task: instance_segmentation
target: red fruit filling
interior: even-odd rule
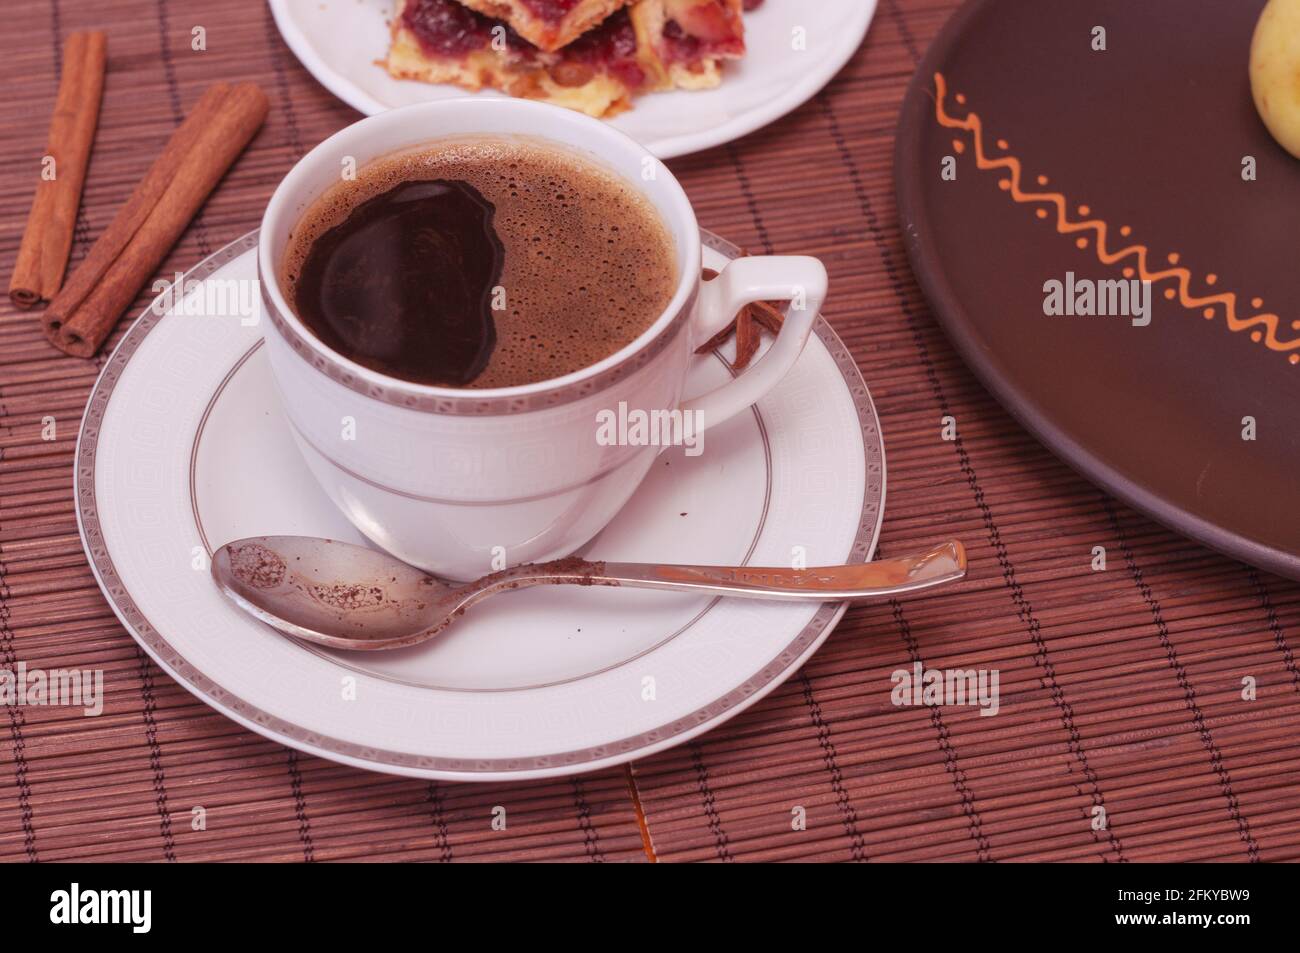
[[[521,0],[523,6],[527,8],[534,16],[553,24],[560,23],[582,0]]]
[[[671,11],[674,17],[665,23],[663,31],[662,54],[669,62],[687,62],[706,57],[743,54],[744,48],[742,28],[738,17],[719,0],[697,0],[688,4],[675,4]]]
[[[630,89],[637,89],[645,83],[647,77],[636,59],[637,47],[636,34],[626,8],[622,8],[595,28],[580,36],[558,52],[566,62],[580,63],[602,68]]]
[[[405,6],[401,19],[402,25],[414,34],[424,52],[430,56],[457,57],[485,48],[492,41],[494,26],[505,29],[505,41],[508,48],[531,47],[506,24],[463,6],[454,0],[416,0]]]

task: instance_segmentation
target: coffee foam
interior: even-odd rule
[[[355,179],[334,185],[309,208],[291,234],[280,271],[289,302],[295,300],[296,279],[315,239],[344,220],[357,205],[413,178],[467,181],[495,206],[493,225],[505,249],[502,278],[506,308],[493,311],[498,343],[486,368],[468,387],[481,388],[512,386],[555,378],[594,364],[632,342],[656,320],[671,299],[677,281],[673,238],[655,208],[631,183],[591,162],[561,149],[507,140],[479,139],[470,141],[438,143],[380,158],[359,169]]]

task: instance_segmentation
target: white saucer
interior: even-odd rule
[[[693,153],[739,138],[797,108],[827,84],[862,43],[875,9],[876,0],[766,0],[758,10],[745,15],[747,55],[740,61],[727,66],[722,85],[712,90],[647,94],[636,99],[634,108],[610,121],[662,159]],[[366,116],[413,103],[475,95],[497,97],[494,91],[471,93],[457,87],[393,79],[376,61],[386,57],[394,0],[268,0],[280,33],[305,68],[330,91]],[[793,48],[802,37],[804,49]]]
[[[206,703],[257,732],[313,754],[373,770],[441,779],[486,780],[564,775],[642,757],[706,731],[777,687],[823,642],[844,611],[844,604],[804,605],[572,587],[526,590],[485,603],[433,642],[391,653],[336,653],[283,638],[226,603],[208,574],[205,554],[230,539],[259,534],[304,534],[364,542],[320,490],[300,457],[278,403],[258,328],[236,317],[144,312],[107,363],[88,404],[77,449],[76,496],[82,539],[99,584],[125,627],[162,667]],[[665,452],[627,508],[585,550],[592,558],[652,562],[789,565],[797,545],[810,565],[869,560],[878,537],[885,483],[883,448],[875,407],[851,356],[823,319],[792,373],[752,412],[709,431],[702,455]],[[189,279],[255,281],[256,231],[211,256],[188,274]],[[731,372],[721,355],[699,357],[687,383],[688,394],[709,388]],[[719,269],[738,249],[705,232],[705,265]]]

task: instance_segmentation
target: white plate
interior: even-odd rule
[[[738,712],[779,685],[822,643],[844,611],[844,604],[807,605],[716,599],[685,594],[556,586],[513,593],[481,606],[433,642],[390,653],[336,653],[283,638],[226,603],[208,574],[205,554],[230,539],[259,534],[304,534],[364,542],[319,489],[299,455],[279,406],[258,329],[233,316],[193,316],[177,312],[141,316],[109,360],[89,401],[77,449],[76,496],[82,539],[100,585],[125,627],[162,667],[206,703],[253,730],[304,751],[368,769],[457,781],[557,776],[630,760],[684,741]],[[867,560],[874,550],[885,496],[883,446],[874,407],[853,359],[823,319],[791,374],[753,410],[710,432],[703,455],[666,451],[629,505],[585,551],[595,559],[788,566],[797,545],[810,565]],[[255,281],[255,231],[202,262],[188,278]],[[731,373],[721,355],[700,357],[687,382],[688,392],[704,391]],[[736,247],[704,232],[706,266],[721,268]]]
[[[875,0],[767,0],[758,10],[745,15],[747,53],[740,62],[728,64],[721,85],[713,90],[654,93],[636,98],[633,109],[610,121],[663,160],[705,149],[739,138],[797,108],[829,82],[862,43],[876,6]],[[475,94],[454,86],[393,79],[377,62],[385,58],[395,0],[268,0],[276,23],[285,41],[305,67],[324,86],[348,104],[367,115],[418,102],[478,95],[496,97],[502,95],[489,89]]]

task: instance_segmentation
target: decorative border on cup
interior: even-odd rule
[[[365,746],[321,734],[276,717],[231,693],[195,667],[176,650],[135,605],[110,556],[99,519],[95,485],[95,463],[100,429],[114,389],[128,363],[160,318],[149,305],[128,331],[100,374],[86,408],[76,450],[75,503],[83,546],[103,594],[128,632],[159,664],[196,696],[275,741],[315,754],[323,750],[378,771],[465,780],[484,774],[544,775],[568,768],[580,770],[594,762],[624,762],[674,739],[685,742],[731,711],[739,710],[789,676],[795,663],[827,637],[848,603],[823,602],[811,620],[782,651],[745,681],[708,704],[668,724],[603,745],[531,757],[486,759],[443,758]],[[813,330],[828,349],[852,394],[864,440],[865,483],[862,515],[850,558],[868,560],[874,551],[883,513],[885,474],[883,440],[874,406],[855,360],[824,318],[819,316]],[[258,244],[256,230],[218,251],[187,272],[185,278],[203,278]],[[741,256],[740,248],[702,229],[703,243],[732,259]]]
[[[264,311],[274,328],[295,354],[327,378],[355,392],[380,402],[420,412],[454,416],[496,416],[561,406],[601,391],[645,366],[666,348],[687,323],[698,294],[698,285],[669,323],[645,346],[604,371],[582,380],[515,397],[475,398],[473,389],[465,389],[463,397],[436,397],[425,392],[419,386],[383,375],[384,385],[370,382],[340,363],[340,358],[322,342],[310,340],[285,320],[266,292],[266,281],[260,284]]]

